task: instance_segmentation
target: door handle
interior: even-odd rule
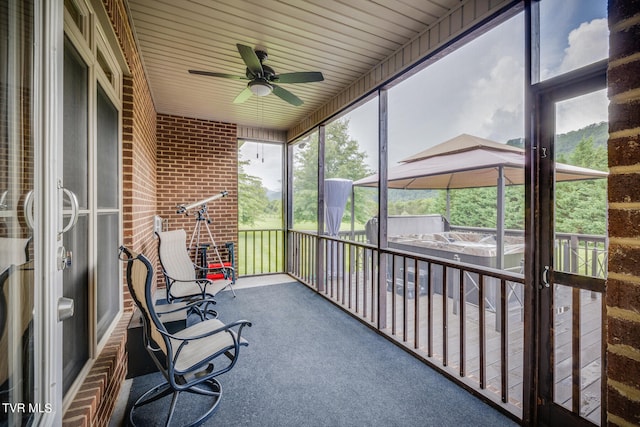
[[[0,210],[6,210],[8,209],[7,198],[8,194],[8,190],[5,190],[0,197]]]
[[[33,207],[34,191],[30,190],[26,195],[24,200],[23,207],[24,214],[25,220],[29,229],[33,230],[34,226],[34,218]]]
[[[550,285],[549,280],[549,276],[550,266],[544,266],[544,268],[542,274],[542,285],[540,285],[540,289],[547,288],[549,288]]]
[[[71,206],[71,217],[69,221],[65,227],[64,227],[60,233],[61,234],[65,233],[75,226],[76,222],[77,223],[79,211],[79,204],[78,200],[76,196],[73,192],[68,189],[63,187],[59,187],[63,192],[69,199]]]
[[[60,297],[58,300],[58,321],[63,321],[70,318],[74,315],[74,300],[66,297]]]

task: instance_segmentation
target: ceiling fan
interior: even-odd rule
[[[236,44],[238,50],[244,62],[247,66],[245,76],[239,76],[215,72],[192,70],[188,72],[192,74],[240,80],[249,80],[246,88],[234,99],[233,103],[243,103],[253,95],[260,96],[265,96],[272,93],[287,102],[295,106],[303,105],[303,101],[295,95],[287,90],[274,83],[302,83],[322,81],[324,80],[323,76],[321,72],[295,72],[278,74],[270,67],[262,63],[269,57],[266,52],[258,49],[254,51],[254,49],[248,46],[240,44]]]

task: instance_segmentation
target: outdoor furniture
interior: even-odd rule
[[[237,361],[241,346],[247,346],[248,342],[240,337],[244,326],[251,326],[250,322],[242,320],[225,325],[219,319],[211,319],[198,322],[174,333],[169,333],[157,315],[154,304],[155,300],[154,272],[150,262],[144,255],[134,253],[123,247],[119,248],[127,264],[127,281],[129,290],[134,301],[142,313],[143,321],[143,340],[148,353],[164,377],[164,381],[146,392],[135,402],[129,414],[130,425],[135,425],[135,411],[144,405],[173,394],[165,425],[170,425],[181,393],[186,392],[211,397],[211,401],[204,413],[192,421],[181,419],[180,423],[184,425],[200,425],[217,411],[222,393],[221,386],[216,377],[231,370]]]
[[[189,255],[186,242],[186,232],[182,229],[163,232],[156,232],[158,239],[158,253],[166,284],[166,290],[167,302],[171,302],[189,299],[204,299],[208,297],[214,297],[219,292],[227,287],[233,290],[232,286],[235,278],[234,268],[220,264],[214,268],[201,267],[193,263]],[[218,273],[222,275],[218,281],[206,278],[207,274]]]

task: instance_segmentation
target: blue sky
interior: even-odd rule
[[[524,136],[524,17],[521,13],[393,87],[389,91],[389,164],[392,165],[410,155],[463,133],[467,133],[501,142]],[[605,0],[542,0],[541,5],[541,74],[545,79],[606,57],[608,46]],[[576,102],[566,102],[558,106],[558,132],[561,133],[607,119],[605,91]],[[377,99],[349,113],[350,133],[369,154],[369,162],[372,169],[377,169]],[[279,186],[280,175],[274,173],[279,154],[270,152],[278,148],[265,145],[265,161],[256,158],[256,144],[246,144],[241,151],[241,159],[252,159],[252,164],[246,171],[262,178],[265,186],[271,190]]]

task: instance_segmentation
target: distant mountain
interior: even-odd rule
[[[578,130],[558,135],[556,145],[556,155],[566,154],[574,151],[579,142],[583,139],[593,138],[594,147],[607,146],[608,138],[608,123],[604,122],[596,124],[592,124]]]
[[[280,191],[275,191],[267,189],[266,194],[267,197],[269,201],[276,200],[281,200],[282,198],[282,192]]]
[[[427,190],[416,190],[416,189],[409,191],[397,189],[388,189],[388,201],[391,202],[406,201],[424,199],[432,198],[437,196],[438,192],[437,190],[425,189]]]
[[[584,138],[593,137],[594,147],[604,146],[606,147],[608,139],[608,123],[606,122],[592,124],[580,129],[563,134],[558,134],[555,149],[557,155],[567,154],[573,152],[580,141]],[[512,146],[520,148],[524,148],[524,138],[515,138],[507,141],[506,144]]]
[[[516,139],[511,139],[507,141],[506,145],[513,146],[519,148],[524,149],[524,138],[514,138]]]

